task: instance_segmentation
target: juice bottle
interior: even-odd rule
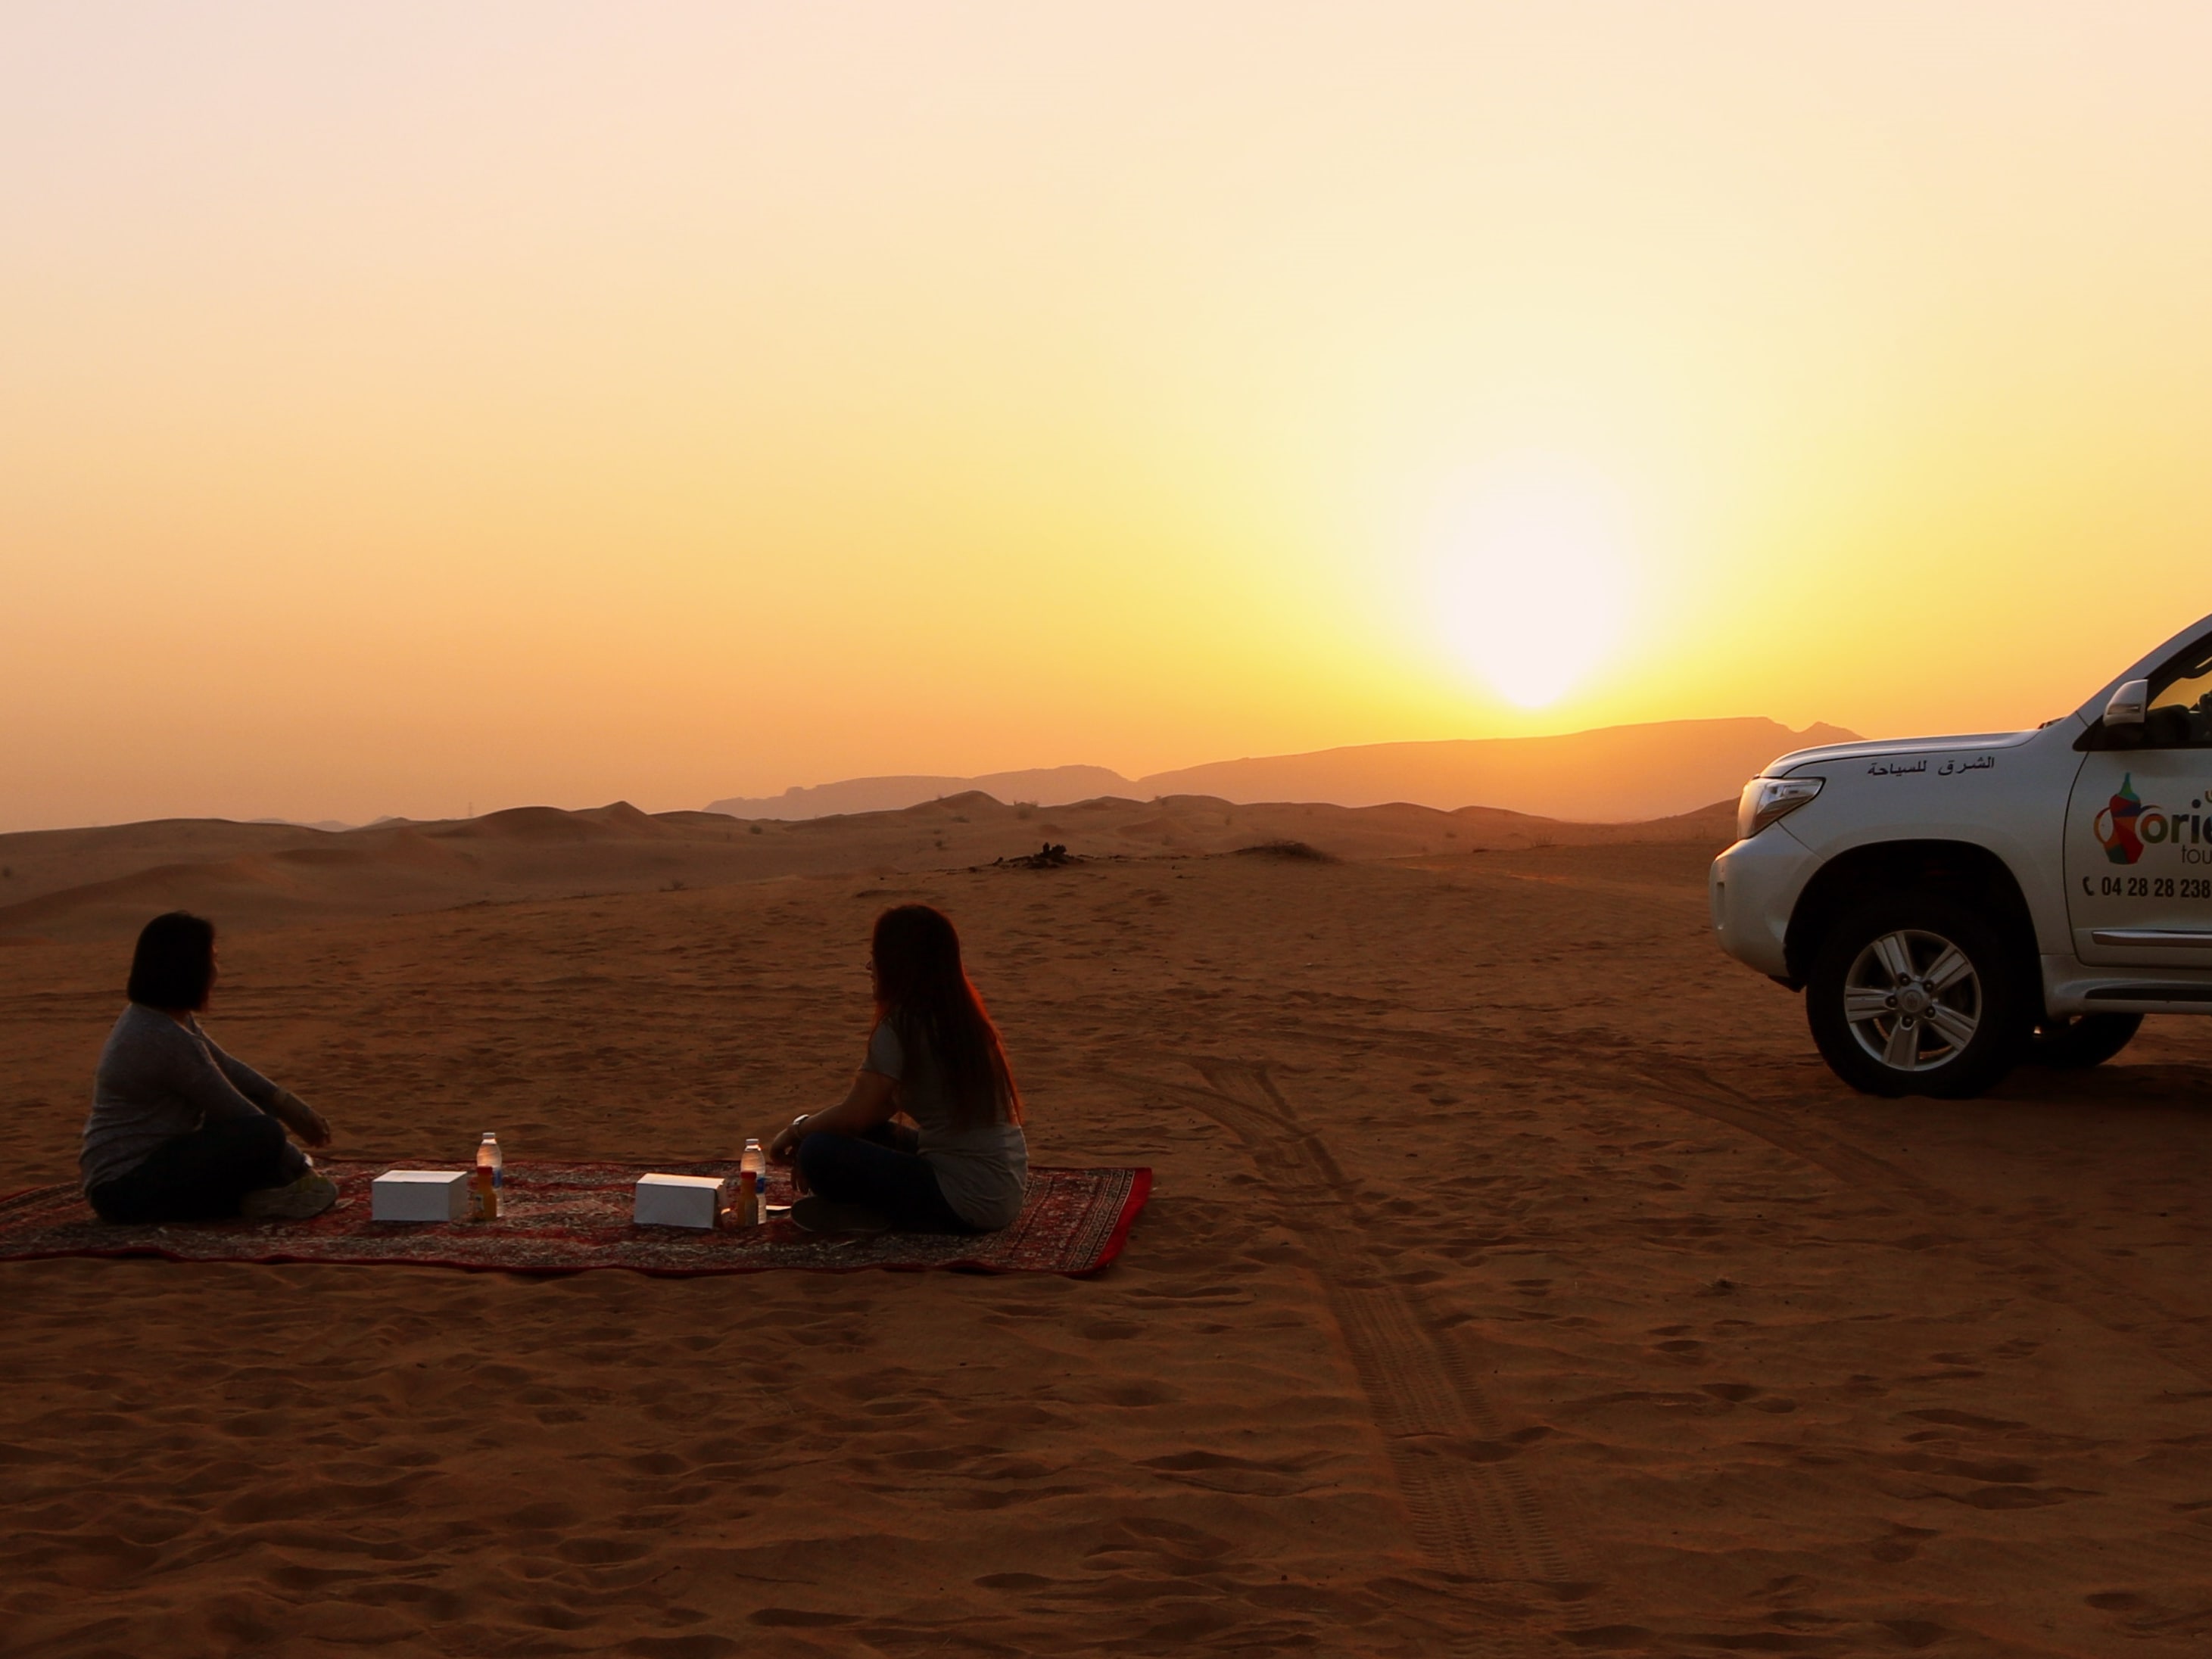
[[[477,1152],[475,1170],[471,1179],[472,1205],[476,1220],[495,1221],[499,1216],[503,1170],[502,1154],[494,1132],[484,1132]]]
[[[733,1229],[750,1225],[754,1206],[753,1196],[754,1179],[750,1173],[742,1170],[733,1180],[731,1200],[727,1212],[727,1225]]]
[[[763,1200],[767,1181],[767,1161],[762,1142],[757,1138],[747,1138],[742,1151],[736,1195],[732,1212],[732,1224],[745,1226],[757,1225],[763,1218]]]

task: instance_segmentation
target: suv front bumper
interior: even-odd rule
[[[1790,977],[1785,949],[1786,933],[1796,902],[1819,862],[1815,854],[1788,831],[1787,823],[1774,824],[1730,847],[1716,858],[1709,873],[1709,897],[1713,929],[1724,951],[1771,977],[1786,981]]]

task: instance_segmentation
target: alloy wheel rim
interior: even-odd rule
[[[1972,1040],[1984,1015],[1981,980],[1971,959],[1952,941],[1930,931],[1905,928],[1886,933],[1868,942],[1854,960],[1844,982],[1844,1015],[1854,1038],[1869,1056],[1892,1071],[1926,1073],[1954,1061]]]

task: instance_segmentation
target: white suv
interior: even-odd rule
[[[1988,1087],[2025,1054],[2057,1065],[2094,1066],[2120,1051],[2149,1012],[2212,1013],[2212,617],[2203,619],[2130,667],[2074,714],[2023,732],[1835,744],[1783,756],[1744,788],[1735,843],[1715,860],[1709,880],[1712,921],[1725,951],[1805,995],[1808,1024],[1823,1058],[1844,1081],[1871,1094],[1967,1096]]]

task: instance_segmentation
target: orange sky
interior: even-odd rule
[[[2058,713],[2212,602],[2212,9],[2175,4],[1189,4],[125,5],[12,3],[0,29],[0,830],[178,814],[351,818],[627,798],[654,810],[851,775],[1096,762],[1128,772],[1329,744],[1751,713],[1881,732],[2025,724]]]

